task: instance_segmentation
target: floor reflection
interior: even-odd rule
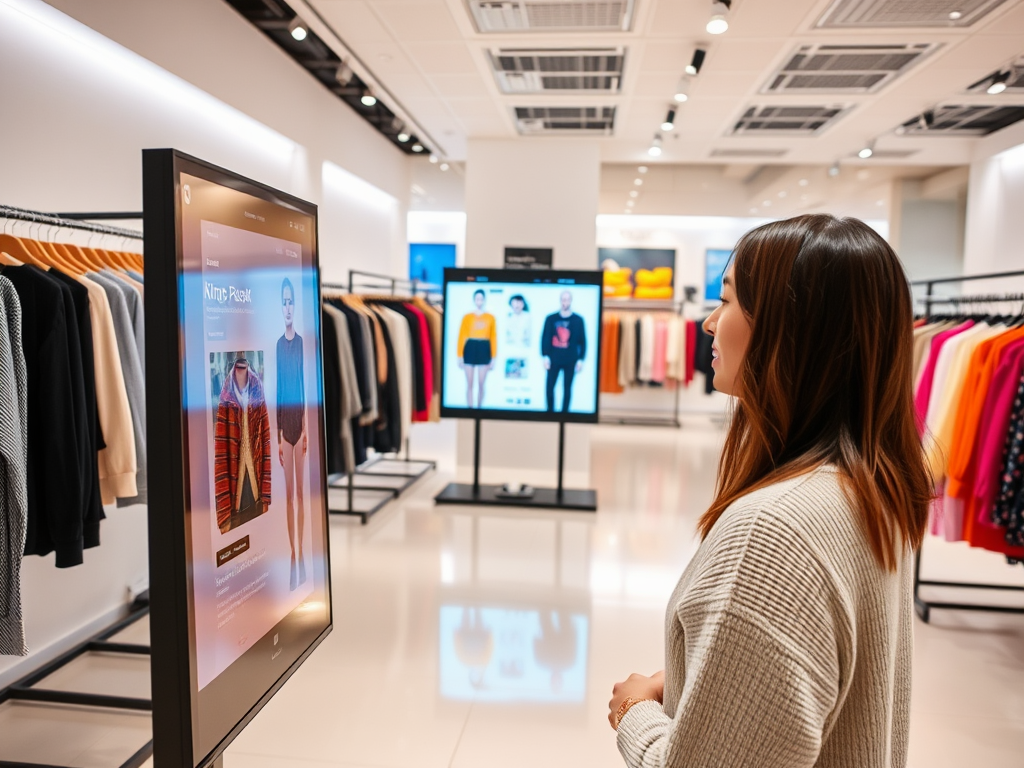
[[[584,701],[586,695],[589,618],[582,613],[559,608],[546,608],[538,610],[448,604],[440,607],[440,693],[445,698],[486,702],[578,703]]]

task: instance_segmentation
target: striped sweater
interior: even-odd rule
[[[618,729],[618,748],[630,768],[903,768],[907,759],[912,649],[912,556],[906,552],[896,573],[887,572],[876,561],[859,523],[858,513],[846,499],[835,468],[826,466],[797,478],[756,491],[732,504],[722,515],[684,573],[670,601],[666,619],[666,659],[664,704],[646,700],[629,708]]]
[[[233,377],[233,373],[225,378],[218,407],[215,431],[215,494],[217,523],[223,533],[229,529],[231,513],[236,509],[241,467],[242,408],[232,387]],[[260,379],[250,370],[248,374],[248,411],[249,443],[255,474],[256,486],[260,492],[257,501],[269,506],[271,499],[271,453],[269,416]]]

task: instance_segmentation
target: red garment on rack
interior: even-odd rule
[[[695,321],[686,319],[686,350],[685,375],[685,382],[687,386],[692,382],[694,378],[696,354],[697,354],[697,327]]]
[[[433,391],[433,358],[429,326],[422,310],[410,303],[404,303],[405,308],[415,315],[419,329],[419,334],[422,351],[421,369],[414,374],[423,380],[423,387],[425,394],[426,407],[422,410],[414,410],[412,418],[413,422],[429,422],[429,414]]]

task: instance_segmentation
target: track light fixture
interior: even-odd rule
[[[364,93],[361,98],[361,102],[364,106],[369,107],[374,107],[377,103],[377,97],[373,94],[372,89],[368,87]]]
[[[424,147],[418,142],[411,147],[413,152],[417,153],[421,153],[424,151]]]
[[[297,15],[289,25],[288,30],[293,39],[300,42],[306,39],[308,35],[308,31],[305,25]]]
[[[935,119],[934,111],[931,110],[927,110],[920,115],[918,119],[918,126],[920,130],[925,131],[929,130],[934,123]]]
[[[858,157],[862,159],[867,159],[873,156],[874,152],[874,147],[875,143],[873,139],[865,145],[858,153]]]
[[[662,145],[662,138],[660,134],[655,134],[651,147],[648,150],[648,154],[652,157],[660,157],[662,153],[661,143]]]
[[[686,74],[693,76],[698,75],[706,57],[706,50],[701,48],[696,48],[690,63],[686,66],[685,70]]]
[[[665,119],[661,127],[663,131],[668,132],[674,130],[674,123],[676,114],[676,110],[674,106],[670,106]]]
[[[411,137],[407,131],[403,130],[397,134],[397,140],[401,143],[407,143]]]
[[[337,68],[335,75],[335,80],[340,86],[345,87],[350,84],[354,76],[353,70],[351,68],[345,61],[342,61]]]
[[[728,30],[729,26],[727,18],[728,13],[731,7],[731,0],[718,0],[712,4],[712,14],[706,26],[706,30],[709,34],[716,35],[722,34]]]
[[[1010,75],[1009,71],[1003,70],[992,77],[992,81],[987,89],[987,93],[991,95],[996,95],[1002,93],[1007,89],[1007,85]]]
[[[682,77],[677,85],[674,97],[675,101],[679,103],[683,103],[687,101],[689,97],[690,83],[689,78],[685,77]]]

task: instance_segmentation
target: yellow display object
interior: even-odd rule
[[[671,287],[673,279],[673,270],[668,267],[659,267],[652,270],[641,269],[637,271],[635,278],[636,285],[639,287]]]
[[[619,286],[629,284],[632,274],[632,270],[628,268],[623,268],[616,270],[605,270],[604,275],[604,286]]]
[[[673,296],[673,288],[670,286],[638,286],[635,291],[634,297],[638,299],[671,299]]]
[[[604,296],[612,298],[629,298],[632,294],[632,285],[628,282],[622,285],[613,285],[605,284],[603,288]]]

